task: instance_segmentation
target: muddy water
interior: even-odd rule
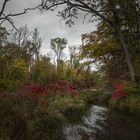
[[[65,126],[63,130],[66,140],[140,140],[140,118],[120,112],[116,112],[112,111],[105,107],[102,107],[93,105],[87,112],[87,115],[86,115],[82,118],[81,122],[75,123],[70,123]]]

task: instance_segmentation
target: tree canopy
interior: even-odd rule
[[[84,18],[86,18],[86,16],[90,15],[90,19],[91,21],[95,20],[104,21],[110,26],[114,29],[116,37],[117,37],[120,44],[123,49],[122,50],[124,53],[131,79],[133,82],[136,81],[136,76],[135,71],[129,50],[128,46],[130,46],[127,41],[126,43],[126,37],[124,34],[124,29],[125,31],[127,27],[129,31],[130,26],[129,28],[126,24],[130,21],[129,19],[133,17],[134,17],[135,21],[137,35],[138,37],[139,35],[140,26],[139,28],[140,10],[140,2],[137,0],[133,0],[125,1],[127,0],[122,1],[116,0],[113,1],[109,0],[97,0],[99,1],[94,0],[90,1],[92,0],[60,0],[62,1],[56,0],[52,0],[46,1],[48,0],[43,0],[41,5],[42,9],[49,10],[54,10],[58,7],[62,5],[63,5],[63,9],[58,12],[61,17],[65,20],[66,20],[66,24],[70,24],[68,25],[74,24],[73,19],[74,18],[78,18],[78,13],[79,15],[80,11],[84,12]]]

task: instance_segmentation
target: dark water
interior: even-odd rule
[[[79,123],[73,123],[67,124],[64,128],[63,132],[65,136],[66,140],[140,140],[140,118],[131,115],[125,114],[121,112],[115,112],[111,111],[105,107],[96,106],[92,106],[87,113],[88,114],[84,117],[83,117],[81,122]]]

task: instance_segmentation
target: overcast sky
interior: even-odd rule
[[[81,34],[85,33],[90,32],[96,29],[96,27],[94,23],[84,23],[83,25],[83,20],[82,15],[80,16],[79,17],[76,21],[74,26],[70,28],[67,26],[66,26],[64,21],[61,21],[60,23],[60,17],[58,17],[56,16],[56,12],[52,12],[46,11],[48,12],[40,13],[37,9],[36,11],[32,11],[27,14],[19,16],[13,19],[15,24],[17,28],[25,25],[26,23],[30,30],[34,30],[34,28],[38,28],[40,33],[40,35],[43,40],[41,51],[42,54],[47,54],[49,51],[50,39],[57,37],[61,37],[69,39],[68,40],[69,45],[80,45],[81,43]],[[24,8],[33,7],[37,5],[41,0],[12,0],[8,2],[6,9],[7,12],[16,13],[21,12]],[[2,0],[0,0],[0,3],[4,1]],[[9,27],[9,25],[5,25],[8,27]]]

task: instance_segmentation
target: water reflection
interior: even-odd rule
[[[76,124],[71,123],[66,125],[63,131],[64,134],[66,138],[66,140],[140,140],[140,122],[139,118],[118,112],[113,112],[107,109],[106,107],[92,106],[88,111],[86,116],[82,118],[82,120],[80,123]]]

